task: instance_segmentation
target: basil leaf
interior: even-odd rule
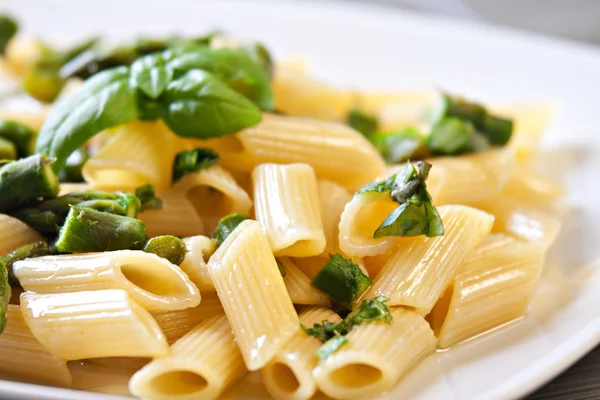
[[[165,56],[173,58],[168,64],[177,74],[193,69],[200,69],[210,72],[227,84],[232,89],[242,94],[255,103],[263,110],[270,111],[274,109],[274,99],[269,78],[263,67],[259,64],[243,49],[215,49],[199,46],[186,46],[185,48],[169,50],[175,54]]]
[[[178,153],[174,159],[173,168],[173,181],[176,181],[186,174],[208,168],[217,163],[219,159],[218,154],[213,150],[206,148],[198,148],[191,150],[185,150]]]
[[[248,215],[234,213],[226,216],[221,219],[215,229],[213,236],[216,241],[219,247],[226,239],[235,229],[237,226],[245,220],[250,219]]]
[[[173,70],[167,65],[163,53],[154,53],[138,59],[131,66],[131,78],[137,87],[146,95],[152,99],[156,99],[163,93],[173,76]]]
[[[362,272],[358,265],[338,254],[330,255],[330,258],[321,270],[315,276],[312,281],[312,286],[321,290],[329,295],[332,299],[350,309],[372,283],[372,280]]]
[[[269,52],[263,44],[257,43],[252,43],[243,47],[243,48],[250,56],[253,59],[263,68],[269,77],[273,76],[274,63],[272,58]]]
[[[60,171],[64,166],[69,155],[78,148],[84,145],[86,141],[102,130],[134,120],[138,117],[137,92],[129,83],[129,69],[125,67],[120,67],[104,71],[87,80],[77,92],[55,105],[46,120],[39,133],[36,145],[36,152],[46,154],[57,159],[53,166],[54,171]]]
[[[320,347],[316,354],[316,355],[321,361],[325,359],[338,350],[344,345],[348,343],[348,339],[344,336],[336,336],[328,341]]]
[[[204,138],[218,137],[234,133],[259,123],[261,119],[261,112],[255,105],[242,95],[232,90],[210,73],[199,70],[192,70],[172,81],[168,86],[162,97],[163,107],[163,119],[170,129],[178,135],[183,137]]]
[[[448,117],[452,117],[471,122],[475,128],[482,130],[484,128],[487,111],[481,104],[469,101],[461,97],[452,96],[446,93],[442,93],[442,98],[439,104],[430,117],[430,122],[434,125],[443,119]]]
[[[359,132],[366,136],[373,135],[377,130],[378,126],[378,122],[376,117],[372,115],[367,114],[359,110],[351,110],[347,117],[347,124],[354,129]]]
[[[0,15],[0,55],[4,54],[7,45],[10,39],[17,33],[18,29],[18,25],[16,21],[12,18],[7,15]]]

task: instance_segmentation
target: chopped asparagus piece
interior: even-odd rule
[[[164,235],[152,238],[147,242],[144,248],[145,252],[153,253],[166,259],[176,265],[180,265],[184,260],[187,250],[185,243],[180,239],[171,235]]]

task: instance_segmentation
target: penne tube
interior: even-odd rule
[[[65,360],[52,354],[33,336],[22,315],[18,305],[9,305],[7,309],[7,324],[3,332],[0,336],[0,372],[9,376],[37,383],[61,386],[71,386],[72,377]]]
[[[69,368],[73,376],[73,389],[97,393],[102,393],[109,394],[113,396],[124,396],[129,397],[131,394],[128,389],[128,383],[135,370],[128,367],[125,360],[131,360],[123,358],[122,359],[125,366],[121,366],[117,363],[109,364],[108,363],[102,364],[96,363],[99,359],[79,361],[72,361],[68,363]]]
[[[320,256],[308,257],[296,258],[292,258],[292,260],[297,267],[311,280],[316,276],[318,272],[322,269],[329,259],[329,255],[325,256],[319,255]]]
[[[29,244],[43,240],[43,238],[33,229],[19,220],[6,214],[0,214],[0,256],[5,255],[24,245]]]
[[[81,190],[93,190],[89,184],[84,182],[80,183],[65,183],[61,182],[60,185],[60,191],[59,196],[63,196],[70,193]]]
[[[246,192],[240,187],[232,176],[228,171],[217,165],[210,168],[196,172],[187,174],[178,180],[173,186],[174,189],[185,193],[189,201],[191,202],[203,223],[207,232],[212,233],[221,218],[232,213],[248,214],[252,206],[252,201]]]
[[[169,400],[216,399],[227,388],[237,381],[247,372],[242,355],[236,344],[236,339],[225,316],[222,315],[207,319],[172,345],[170,353],[165,357],[157,358],[139,371],[131,378],[129,385],[131,393],[135,396],[152,400]]]
[[[197,286],[201,293],[208,291],[214,291],[215,289],[207,269],[206,262],[216,249],[217,245],[216,240],[203,236],[191,236],[183,239],[187,249],[184,261],[180,264],[180,268],[185,272],[191,281]]]
[[[344,187],[354,190],[373,180],[385,171],[385,163],[378,151],[363,136],[346,125],[303,118],[264,114],[262,121],[257,125],[242,131],[228,141],[237,140],[236,145],[230,145],[232,152],[220,152],[222,165],[229,169],[248,172],[248,162],[237,161],[240,156],[244,160],[251,160],[251,167],[264,163],[288,164],[295,163],[306,163],[312,166],[318,178],[333,181]]]
[[[285,272],[284,281],[288,293],[293,304],[306,305],[318,305],[328,307],[332,306],[328,296],[323,292],[317,289],[311,285],[311,281],[295,264],[290,258],[279,258],[278,260],[281,264]]]
[[[209,260],[208,269],[214,283],[216,290],[232,328],[248,369],[254,371],[266,365],[279,350],[299,328],[298,317],[292,303],[263,229],[257,221],[245,220],[229,235]]]
[[[355,194],[351,201],[347,203],[343,211],[339,224],[339,246],[342,252],[348,255],[360,257],[373,256],[384,253],[397,245],[399,238],[390,236],[381,238],[374,238],[374,233],[379,226],[393,210],[397,208],[398,204],[391,199],[388,193],[367,192],[365,193]]]
[[[346,336],[348,342],[337,351],[318,364],[313,372],[313,376],[320,390],[330,397],[338,399],[358,399],[373,398],[392,389],[403,375],[408,373],[430,354],[435,351],[436,339],[429,325],[419,314],[403,309],[391,309],[392,319],[390,326],[383,322],[364,324],[356,327]]]
[[[103,357],[151,357],[163,355],[168,352],[168,345],[165,336],[149,313],[133,301],[124,290],[114,289],[56,294],[39,294],[26,292],[21,295],[21,310],[25,320],[35,338],[51,353],[66,360],[74,360]]]
[[[41,293],[67,293],[90,290],[123,289],[137,302],[143,307],[149,310],[179,310],[197,306],[200,302],[200,292],[179,267],[154,254],[136,250],[122,250],[109,252],[39,257],[16,262],[13,267],[14,273],[25,290]]]
[[[514,160],[514,152],[509,146],[480,153],[449,157],[440,157],[428,159],[432,166],[427,183],[428,190],[436,205],[449,204],[471,204],[476,202],[490,200],[498,196],[504,187],[512,171]]]
[[[169,343],[171,344],[186,334],[200,323],[205,320],[224,313],[223,308],[219,299],[215,293],[209,293],[202,296],[202,300],[201,304],[195,307],[183,310],[169,311],[155,311],[151,313]]]
[[[529,166],[525,165],[517,165],[510,176],[500,196],[501,198],[510,197],[531,208],[551,209],[556,202],[565,196],[565,189],[554,182],[544,177]]]
[[[151,358],[135,357],[109,357],[105,358],[96,358],[88,359],[87,361],[92,364],[109,368],[113,368],[117,370],[126,370],[135,372],[140,369],[151,361]]]
[[[318,390],[313,378],[312,373],[319,361],[316,354],[322,344],[320,340],[300,330],[296,333],[267,365],[261,371],[265,387],[272,397],[279,400],[309,400]],[[310,329],[315,324],[320,324],[325,320],[334,323],[338,323],[342,320],[336,313],[329,309],[312,307],[301,313],[299,317],[301,324]]]
[[[516,200],[509,198],[503,198],[489,202],[476,204],[476,207],[487,212],[494,215],[495,220],[493,232],[508,234],[518,239],[526,241],[536,242],[548,248],[553,244],[559,233],[562,223],[558,218],[547,213],[521,204]]]
[[[537,287],[544,259],[544,248],[536,243],[525,243],[504,234],[492,234],[485,238],[482,243],[469,254],[461,266],[458,274],[427,318],[438,338],[438,347],[446,348],[520,317],[524,315]]]
[[[435,106],[436,101],[439,101],[439,92],[432,90],[422,90],[420,91],[412,91],[388,93],[382,93],[370,92],[358,94],[358,109],[371,114],[377,118],[379,131],[385,132],[422,124],[426,121],[428,112]]]
[[[110,186],[117,182],[125,187],[138,187],[150,183],[159,188],[165,188],[171,185],[173,160],[178,149],[178,138],[161,122],[152,122],[134,121],[119,127],[114,135],[106,145],[93,157],[86,162],[82,170],[85,180],[93,185],[102,186]]]
[[[551,123],[557,110],[557,105],[550,103],[539,103],[537,104],[499,104],[491,107],[490,111],[514,120],[514,132],[509,144],[515,151],[517,159],[522,160],[530,160],[539,147],[543,135]]]
[[[343,187],[333,182],[320,179],[317,183],[322,223],[326,241],[326,245],[322,255],[326,256],[330,253],[335,253],[339,252],[339,225],[342,214],[347,203],[352,199],[352,195]]]
[[[264,227],[271,248],[276,256],[313,256],[322,253],[325,246],[325,236],[323,230],[315,175],[313,170],[308,164],[294,164],[286,165],[262,164],[255,169],[253,173],[255,208],[256,219]]]
[[[275,99],[276,109],[284,114],[302,117],[311,117],[319,120],[344,122],[354,102],[354,96],[351,92],[335,88],[318,81],[295,69],[279,65],[275,69],[273,80],[273,88]]]
[[[191,202],[186,198],[185,193],[177,190],[168,189],[157,190],[156,196],[162,200],[163,204],[162,208],[158,209],[151,209],[143,211],[137,217],[145,223],[147,235],[151,237],[168,234],[182,237],[199,235],[204,234],[205,228],[203,223]]]
[[[415,310],[422,315],[428,314],[454,278],[466,254],[478,244],[491,231],[494,220],[493,216],[482,211],[466,206],[440,206],[438,210],[443,222],[445,232],[444,236],[429,238],[423,236],[412,238],[403,238],[398,246],[394,251],[394,255],[388,260],[374,280],[373,284],[365,293],[364,298],[370,298],[378,296],[385,296],[389,298],[388,306],[404,306]]]

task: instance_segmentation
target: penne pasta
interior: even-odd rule
[[[57,294],[38,294],[26,292],[21,295],[21,310],[25,320],[35,338],[51,353],[65,360],[75,360],[102,357],[150,357],[164,355],[169,351],[165,337],[155,321],[147,311],[131,300],[126,291],[115,289]]]
[[[520,203],[529,207],[541,209],[551,209],[553,205],[565,195],[564,188],[544,177],[535,171],[532,167],[525,165],[517,165],[510,176],[499,198],[509,197],[515,199]]]
[[[223,308],[219,299],[215,293],[209,293],[202,296],[202,300],[201,304],[195,307],[183,310],[169,311],[155,311],[151,313],[167,340],[171,344],[186,334],[203,321],[210,318],[224,313]]]
[[[265,387],[272,397],[279,400],[309,400],[318,390],[313,378],[312,373],[318,362],[316,354],[323,343],[316,338],[308,335],[301,329],[290,339],[282,349],[261,371]],[[300,323],[309,328],[316,324],[321,324],[324,320],[334,323],[341,323],[341,318],[334,312],[326,308],[316,308],[312,307],[299,314]]]
[[[384,132],[391,131],[410,126],[420,125],[424,123],[428,113],[439,99],[439,95],[436,91],[430,90],[424,90],[420,91],[414,91],[387,93],[382,93],[370,92],[357,94],[358,109],[371,114],[377,118],[379,130]]]
[[[104,186],[111,186],[117,182],[124,187],[138,187],[150,183],[159,188],[165,188],[171,185],[173,160],[178,149],[178,139],[163,123],[135,121],[121,126],[107,144],[93,157],[88,160],[82,170],[85,180],[93,185]]]
[[[68,363],[73,376],[73,389],[82,390],[119,396],[132,396],[128,389],[128,383],[135,370],[127,367],[117,366],[117,364],[108,365],[101,365],[97,363],[96,360],[72,361]],[[129,359],[120,359],[124,361]]]
[[[187,198],[191,202],[203,223],[207,232],[212,232],[221,218],[232,213],[248,214],[252,206],[252,201],[246,192],[239,186],[230,173],[221,167],[217,165],[210,168],[192,173],[187,174],[181,178],[174,184],[173,188],[187,194]]]
[[[391,199],[388,193],[367,192],[355,194],[351,201],[347,203],[343,211],[339,224],[339,246],[342,252],[348,255],[360,257],[373,256],[384,253],[397,245],[398,238],[390,236],[381,238],[374,238],[374,233],[379,226],[392,211],[398,207],[398,204]]]
[[[312,374],[319,389],[331,398],[344,399],[357,399],[372,398],[391,390],[401,377],[418,365],[421,361],[435,350],[436,339],[427,322],[419,314],[402,309],[391,309],[392,319],[390,326],[382,322],[361,325],[352,330],[347,336],[348,342],[316,367]]]
[[[62,386],[71,386],[72,376],[67,366],[66,361],[52,354],[33,336],[22,315],[18,305],[9,305],[7,309],[7,324],[0,337],[0,372],[16,378],[24,379],[31,382]]]
[[[506,197],[499,200],[477,204],[476,207],[487,212],[494,215],[495,220],[493,232],[508,234],[522,240],[540,243],[546,248],[549,248],[554,242],[558,235],[562,223],[558,218],[543,211],[526,206],[521,205],[518,201]]]
[[[257,125],[242,131],[235,138],[227,139],[230,141],[237,140],[236,145],[229,144],[232,152],[221,152],[222,165],[229,169],[248,172],[248,162],[238,162],[238,155],[244,160],[251,159],[252,167],[262,163],[288,164],[293,163],[306,163],[312,166],[318,179],[330,180],[352,190],[357,189],[385,172],[385,164],[379,153],[362,135],[343,124],[306,119],[264,114],[262,122]]]
[[[278,260],[281,264],[285,272],[284,281],[288,293],[293,304],[308,305],[319,305],[327,307],[332,306],[328,296],[324,293],[311,285],[311,281],[295,264],[290,258],[279,258]]]
[[[296,258],[292,258],[292,260],[297,267],[310,279],[312,280],[319,271],[324,267],[325,263],[329,260],[328,256],[318,255],[320,256],[308,257]]]
[[[273,77],[273,88],[275,97],[276,109],[284,114],[302,117],[310,117],[321,120],[344,122],[354,102],[354,96],[351,92],[340,90],[322,83],[295,69],[278,66]]]
[[[67,293],[91,290],[124,289],[132,299],[148,310],[178,310],[197,306],[200,302],[200,292],[179,267],[154,254],[136,250],[121,250],[109,252],[69,255],[48,256],[28,259],[16,262],[13,267],[14,273],[25,290],[41,293]]]
[[[514,160],[514,153],[511,148],[507,147],[461,156],[432,158],[428,160],[432,165],[427,183],[427,187],[436,205],[449,204],[471,204],[476,202],[490,200],[498,196],[504,187],[512,171]]]
[[[438,347],[445,348],[523,316],[536,289],[541,272],[545,249],[537,243],[523,243],[509,236],[498,234],[491,234],[482,243],[469,254],[461,266],[458,274],[427,318],[438,338]]]
[[[0,214],[0,256],[5,255],[24,245],[36,242],[42,240],[42,236],[30,227],[19,220],[8,215]]]
[[[168,234],[185,237],[190,236],[201,235],[205,233],[205,228],[203,223],[191,202],[186,198],[185,193],[177,190],[169,189],[158,190],[156,194],[162,201],[163,205],[161,209],[151,209],[143,211],[137,217],[145,223],[147,235],[151,237]]]
[[[432,238],[419,237],[402,239],[399,246],[394,250],[394,255],[388,260],[374,280],[373,284],[363,297],[370,298],[378,296],[385,296],[390,299],[387,304],[391,306],[404,306],[415,310],[422,315],[428,314],[454,278],[466,254],[480,242],[491,230],[494,220],[492,215],[470,207],[462,206],[442,206],[438,209],[444,225],[445,232],[444,236]]]
[[[299,328],[298,318],[286,289],[275,259],[272,254],[266,235],[257,221],[247,220],[237,226],[212,256],[208,264],[208,269],[245,361],[248,370],[258,370],[268,363],[277,352]],[[250,314],[254,318],[247,318]]]
[[[130,391],[133,395],[152,400],[216,399],[225,389],[233,384],[247,372],[242,355],[236,344],[236,340],[225,316],[216,316],[205,321],[174,343],[168,356],[157,358],[139,371],[133,376],[129,384]]]
[[[276,256],[313,256],[322,253],[325,246],[325,236],[323,230],[315,175],[313,169],[308,164],[294,164],[286,165],[262,164],[255,169],[253,173],[255,208],[256,218],[265,229],[269,243]]]
[[[90,185],[86,183],[61,183],[59,196],[63,196],[72,192],[78,191],[81,190],[92,190]]]
[[[216,240],[203,236],[191,236],[183,239],[187,249],[184,261],[180,264],[180,268],[185,272],[191,281],[197,286],[201,293],[208,291],[214,291],[215,289],[207,269],[206,262],[216,249],[217,245]]]
[[[335,253],[339,251],[339,225],[342,213],[346,204],[352,199],[352,195],[343,187],[333,182],[320,179],[317,183],[322,223],[326,241],[326,245],[322,255],[326,256],[330,253]]]

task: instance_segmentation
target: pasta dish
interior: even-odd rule
[[[432,353],[457,345],[524,316],[538,285],[546,253],[562,225],[553,212],[564,191],[535,168],[536,148],[553,112],[548,104],[486,104],[443,90],[372,92],[330,86],[311,77],[303,61],[275,61],[265,46],[214,32],[198,37],[139,38],[118,45],[96,37],[64,48],[20,35],[14,19],[0,15],[0,371],[2,379],[126,395],[150,400],[219,399],[258,381],[271,398],[301,400],[320,394],[333,399],[370,399],[390,391]]]

